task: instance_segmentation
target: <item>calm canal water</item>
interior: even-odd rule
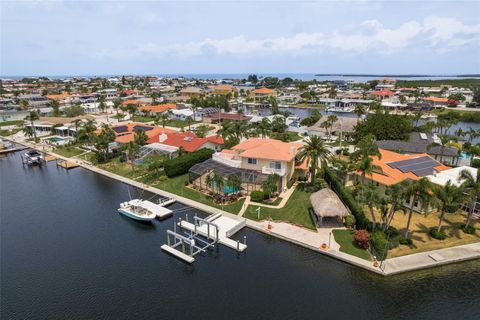
[[[232,250],[222,247],[198,258],[194,265],[187,265],[161,251],[159,246],[165,242],[165,230],[173,225],[173,218],[162,222],[156,221],[150,225],[141,224],[119,215],[116,211],[118,204],[128,198],[126,185],[79,168],[68,171],[57,168],[54,162],[42,167],[23,167],[18,154],[0,158],[1,264],[0,319],[278,319],[453,319],[478,319],[478,309],[480,305],[480,262],[476,261],[385,278],[367,272],[302,248],[247,229],[235,236],[241,239],[246,235],[249,247],[246,253],[238,255]],[[174,209],[189,209],[182,205],[174,204]],[[176,219],[186,212],[176,213]]]

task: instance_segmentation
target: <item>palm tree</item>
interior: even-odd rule
[[[128,104],[126,107],[127,111],[130,115],[130,118],[133,122],[135,114],[137,112],[138,108],[136,104]]]
[[[30,121],[30,126],[31,126],[34,138],[34,140],[36,143],[38,139],[37,138],[36,131],[34,127],[34,121],[39,119],[39,115],[37,111],[33,110],[29,112],[29,113],[25,119],[25,120]]]
[[[298,154],[299,160],[303,162],[308,159],[310,160],[310,164],[311,184],[313,185],[315,181],[316,170],[318,167],[318,161],[325,162],[331,155],[330,151],[329,151],[321,138],[317,136],[311,136],[306,142],[305,146],[302,146]]]
[[[271,114],[274,115],[279,113],[279,110],[277,101],[275,97],[273,96],[272,95],[269,99],[269,103],[271,110]]]
[[[218,172],[214,170],[213,173],[213,180],[216,186],[218,194],[220,194],[221,190],[223,190],[223,189],[225,182],[223,178]]]
[[[361,158],[360,161],[355,164],[355,168],[356,170],[361,172],[362,182],[362,184],[365,184],[366,175],[368,174],[370,177],[374,171],[382,169],[381,168],[381,167],[373,163],[374,160],[369,156],[368,155],[366,156]]]
[[[215,184],[213,177],[213,174],[208,174],[206,178],[206,184],[207,188],[210,187],[213,191],[213,187]]]
[[[113,101],[113,107],[116,111],[117,118],[118,118],[119,112],[119,110],[122,104],[122,100],[118,98]]]
[[[75,130],[75,140],[77,140],[78,136],[78,129],[82,123],[83,122],[79,119],[76,119],[70,123],[73,123],[74,124]]]
[[[185,120],[187,121],[188,125],[188,130],[191,131],[191,124],[193,120],[194,119],[190,116],[187,116]]]
[[[366,109],[364,105],[360,104],[356,104],[355,109],[354,107],[354,112],[357,116],[357,124],[359,121],[361,116],[365,114],[366,113]]]
[[[391,204],[389,211],[386,218],[386,223],[384,224],[383,231],[386,231],[389,227],[390,226],[396,212],[401,207],[402,201],[404,198],[403,191],[404,193],[405,182],[401,182],[403,183],[398,183],[394,185],[387,187],[386,191],[386,195],[388,196],[390,204]]]
[[[465,225],[466,229],[470,224],[471,220],[474,213],[478,197],[480,194],[480,170],[476,170],[478,171],[475,177],[471,172],[466,169],[461,171],[459,180],[461,181],[463,180],[462,186],[466,189],[468,193],[468,197],[470,201],[470,206]]]
[[[226,184],[229,187],[233,189],[234,193],[235,193],[241,190],[241,179],[238,175],[232,174],[228,176]]]
[[[35,134],[33,129],[31,128],[33,127],[28,126],[24,126],[22,130],[25,136],[31,137],[30,138],[34,136],[34,134]]]
[[[158,96],[157,92],[153,92],[151,93],[152,105],[155,105],[156,103],[156,99],[157,101]]]
[[[427,178],[424,177],[416,181],[409,181],[406,185],[404,192],[405,198],[410,201],[409,213],[405,232],[404,236],[408,237],[411,220],[413,214],[413,210],[416,203],[417,203],[423,208],[427,208],[431,204],[433,199],[432,184]]]
[[[445,150],[449,143],[451,139],[450,138],[448,135],[439,135],[439,141],[430,143],[427,147],[427,150],[429,150],[433,147],[435,147],[439,146],[440,148],[440,157],[439,161],[442,163],[443,162],[443,158],[445,151]]]
[[[376,228],[376,219],[374,209],[380,202],[380,198],[374,186],[370,184],[368,184],[361,186],[364,190],[362,199],[369,209],[370,215],[371,215],[372,225],[372,230],[373,232]]]
[[[333,128],[333,124],[334,125],[337,120],[338,122],[338,117],[335,115],[331,115],[327,117],[328,128],[330,129],[328,131],[329,141],[331,138]]]
[[[440,233],[443,220],[446,213],[454,213],[458,211],[462,204],[465,197],[464,191],[463,187],[458,187],[449,180],[444,187],[437,186],[433,189],[437,203],[437,207],[440,212],[439,216],[438,229]]]
[[[127,156],[131,163],[132,172],[136,171],[135,170],[135,158],[139,150],[140,146],[133,141],[129,141],[127,145]]]

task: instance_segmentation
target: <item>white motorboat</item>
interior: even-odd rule
[[[161,219],[168,217],[172,215],[173,211],[169,209],[164,207],[164,206],[175,202],[175,199],[168,199],[164,201],[160,201],[159,204],[156,204],[147,200],[138,199],[134,199],[127,202],[121,203],[118,212],[130,218],[141,221],[152,221],[157,217]]]
[[[329,107],[325,109],[327,112],[344,113],[350,113],[354,112],[354,108],[352,107]]]
[[[24,162],[26,162],[28,164],[41,164],[41,163],[43,160],[43,155],[39,152],[35,150],[30,150],[24,154]]]

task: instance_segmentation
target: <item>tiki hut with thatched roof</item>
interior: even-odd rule
[[[325,219],[333,220],[338,223],[346,216],[350,214],[348,210],[336,194],[335,192],[328,188],[325,188],[310,195],[310,199],[312,207],[311,213],[313,221],[314,221],[317,227],[322,227]]]

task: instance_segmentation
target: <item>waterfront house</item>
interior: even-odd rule
[[[357,118],[341,116],[338,116],[338,120],[333,123],[330,133],[332,136],[339,137],[344,134],[353,132],[353,128],[358,122]],[[329,132],[330,128],[323,128],[322,125],[326,120],[327,122],[327,117],[323,116],[317,123],[307,129],[308,135],[313,136],[313,135],[318,136],[325,138],[328,137]]]
[[[213,155],[212,160],[220,164],[235,168],[239,168],[254,173],[255,179],[244,177],[248,183],[257,184],[258,189],[261,185],[258,181],[263,182],[269,174],[276,174],[280,177],[278,187],[280,191],[286,188],[289,180],[292,176],[296,167],[302,166],[296,162],[296,154],[303,144],[295,143],[283,142],[279,140],[271,139],[252,138],[244,141],[235,146],[230,149],[225,149]]]
[[[148,143],[158,142],[158,136],[164,133],[173,133],[174,131],[167,128],[163,128],[156,126],[147,125],[143,123],[127,123],[114,126],[112,128],[115,133],[116,137],[115,142],[121,145],[127,144],[129,142],[134,140],[134,136],[136,132],[140,131],[144,131],[149,139],[147,142]],[[96,131],[100,133],[100,129]]]
[[[266,100],[270,97],[276,97],[277,93],[275,90],[267,88],[263,87],[265,88],[260,88],[252,90],[251,93],[252,97],[256,100],[262,101]]]
[[[185,96],[191,99],[192,98],[199,98],[205,95],[205,91],[201,88],[195,87],[188,87],[181,90],[180,93],[183,96]]]
[[[246,116],[243,114],[230,113],[216,112],[218,113],[213,113],[206,115],[204,115],[203,120],[203,122],[208,123],[216,124],[217,123],[221,123],[226,120],[235,121],[245,121],[250,119],[250,117]]]
[[[237,91],[237,88],[231,85],[223,84],[218,84],[220,85],[211,86],[210,88],[211,92],[215,95],[227,95],[232,94]]]
[[[379,168],[375,170],[370,174],[365,174],[365,183],[371,183],[378,187],[378,192],[384,194],[387,187],[400,183],[405,180],[418,180],[423,177],[433,176],[443,171],[450,169],[450,167],[446,166],[435,160],[425,153],[421,154],[402,154],[382,149],[378,149],[382,157],[372,156],[373,164]],[[362,183],[362,171],[356,171],[353,180],[354,183]],[[430,208],[422,208],[417,202],[414,206],[414,210],[420,212],[430,211]],[[405,203],[406,206],[410,206],[410,203]],[[347,183],[351,181],[347,177]]]
[[[443,151],[441,146],[434,144],[440,144],[441,142],[439,138],[436,134],[412,132],[407,141],[399,140],[382,140],[376,141],[377,147],[387,150],[394,151],[399,153],[416,154],[427,154],[436,160],[447,165],[456,166],[460,165],[461,159],[462,159],[459,151],[457,148],[449,146],[444,146]]]
[[[159,115],[170,110],[178,109],[176,104],[159,104],[157,105],[149,105],[140,107],[139,110],[144,113],[150,115]]]

